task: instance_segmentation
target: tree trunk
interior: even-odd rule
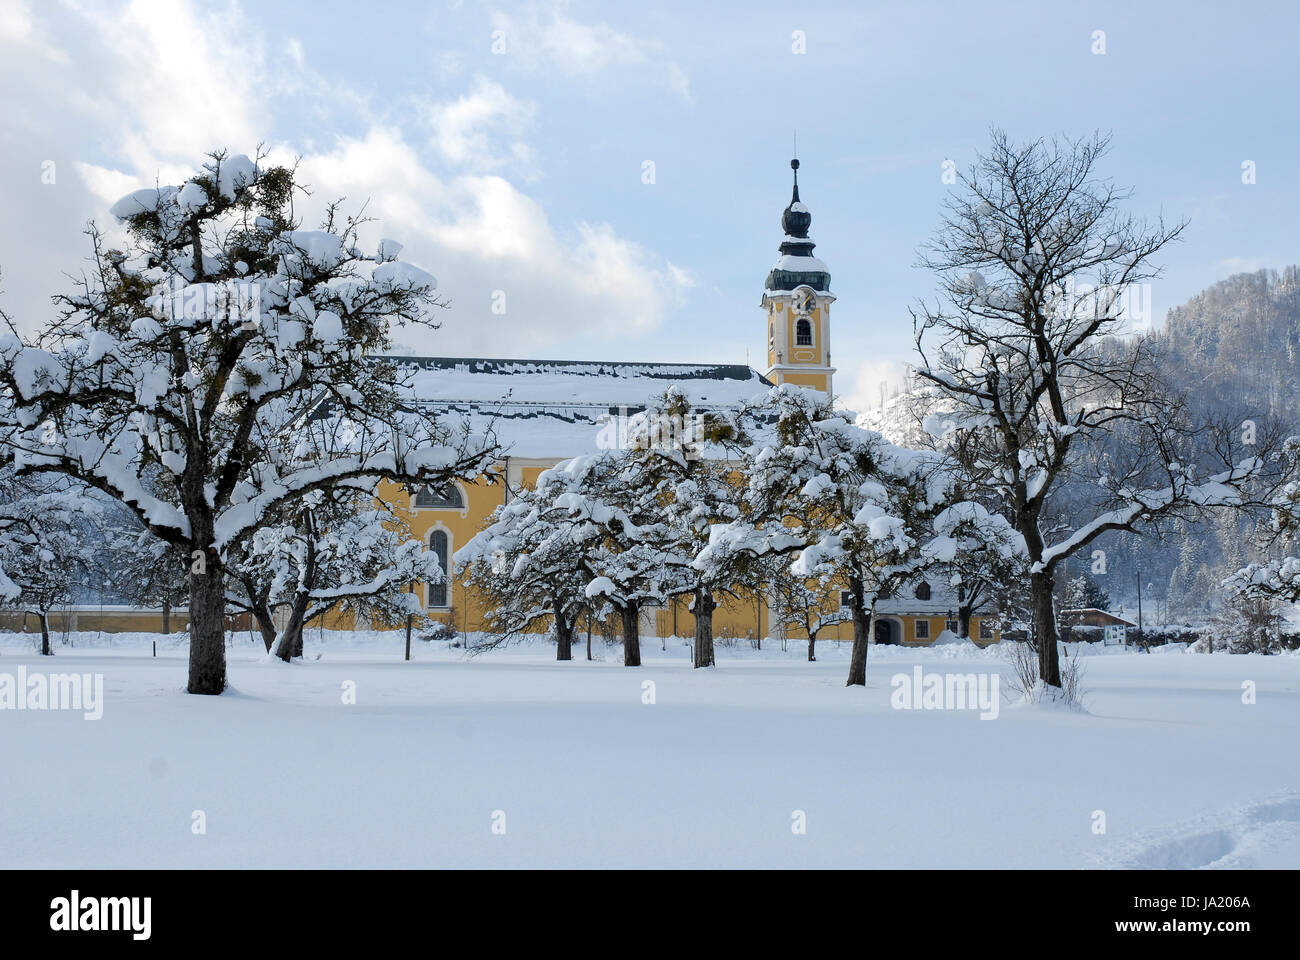
[[[815,662],[815,646],[817,630],[810,630],[808,637],[808,662]]]
[[[310,603],[310,593],[315,585],[316,563],[316,550],[312,512],[308,509],[305,513],[306,529],[306,546],[303,578],[295,595],[289,618],[276,651],[276,656],[286,662],[303,655],[303,632],[305,625],[306,613]]]
[[[251,610],[266,648],[266,652],[270,653],[275,643],[277,632],[272,614],[267,603],[263,598],[253,602]]]
[[[305,616],[310,597],[308,591],[300,590],[295,596],[291,611],[284,630],[280,635],[275,655],[285,662],[290,662],[295,656],[302,657],[302,635],[305,623]]]
[[[162,632],[165,634],[170,634],[170,622],[171,606],[169,598],[164,598],[162,602]]]
[[[222,693],[226,685],[225,640],[225,599],[224,572],[213,550],[209,548],[204,553],[203,572],[196,572],[191,567],[190,582],[190,647],[188,692],[193,694],[216,695]]]
[[[591,641],[592,633],[592,623],[590,611],[588,611],[586,629],[586,660],[592,661]]]
[[[850,669],[846,686],[860,685],[866,686],[866,674],[867,647],[874,625],[874,617],[875,604],[874,597],[870,612],[863,609],[864,599],[864,590],[862,582],[856,578],[850,578],[850,589],[852,606],[853,644],[850,661]]]
[[[959,605],[958,610],[959,636],[963,639],[968,639],[970,636],[970,627],[973,614],[973,608],[969,605]]]
[[[713,614],[716,608],[716,602],[711,591],[701,588],[695,591],[694,602],[695,632],[694,655],[694,668],[715,666],[715,659],[713,637]]]
[[[624,651],[624,666],[641,666],[639,643],[639,603],[632,602],[620,608]]]
[[[41,653],[44,657],[52,655],[49,637],[48,616],[46,611],[40,611],[39,616],[40,626],[41,624],[42,640]]]
[[[557,661],[572,661],[572,654],[573,624],[565,618],[563,604],[558,601],[554,601],[553,606],[557,648]]]
[[[1034,639],[1037,645],[1039,664],[1039,678],[1050,686],[1061,687],[1059,667],[1058,634],[1053,598],[1054,576],[1050,570],[1031,574],[1031,587],[1033,602],[1033,619]]]

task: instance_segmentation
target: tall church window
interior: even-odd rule
[[[418,490],[415,497],[415,507],[420,508],[441,508],[464,509],[463,500],[457,487],[453,483],[449,483],[445,486],[436,488],[427,484]]]
[[[813,341],[810,321],[803,319],[799,319],[796,325],[796,345],[803,346],[811,346]]]
[[[438,564],[443,573],[443,582],[428,585],[428,607],[447,607],[449,568],[448,564],[449,556],[449,540],[447,532],[443,530],[433,530],[430,535],[430,548],[438,555]]]

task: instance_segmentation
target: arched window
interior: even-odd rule
[[[812,338],[811,323],[806,319],[799,319],[796,325],[796,345],[805,346],[811,346],[813,342]]]
[[[436,528],[430,535],[430,547],[438,556],[439,566],[443,573],[444,579],[442,583],[428,585],[428,601],[427,606],[432,608],[447,607],[449,572],[449,540],[447,532]]]
[[[448,483],[445,487],[436,488],[426,485],[418,490],[415,497],[415,507],[420,508],[437,508],[464,509],[464,504],[460,492],[454,483]]]
[[[916,588],[915,595],[918,600],[927,601],[931,599],[931,590],[930,585],[926,582],[921,582]]]

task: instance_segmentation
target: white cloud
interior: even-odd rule
[[[686,273],[618,234],[609,224],[579,224],[571,231],[557,231],[540,205],[499,175],[440,176],[425,168],[414,148],[394,129],[374,128],[364,138],[343,140],[330,153],[304,156],[300,169],[319,202],[332,196],[370,197],[369,211],[382,222],[369,229],[371,243],[383,232],[405,243],[403,257],[430,269],[440,277],[440,293],[452,302],[439,332],[412,346],[423,351],[492,354],[544,350],[553,343],[573,338],[578,331],[593,342],[655,330],[690,281]],[[505,291],[506,314],[492,313],[493,295]]]
[[[110,206],[118,199],[141,186],[141,178],[130,174],[84,162],[77,162],[75,166],[82,180],[93,196],[99,200],[104,207]]]
[[[67,52],[53,45],[44,29],[39,27],[32,13],[31,4],[26,0],[0,0],[0,43],[26,47],[36,51],[45,58],[58,62],[67,62]]]
[[[135,0],[117,9],[93,2],[74,8],[91,28],[83,41],[91,43],[85,68],[85,106],[116,134],[119,151],[138,169],[149,170],[158,163],[199,157],[220,144],[255,142],[270,126],[266,91],[258,88],[265,69],[261,37],[249,27],[236,3],[201,14],[191,4],[162,0]]]
[[[137,0],[116,8],[69,5],[37,9],[31,23],[15,14],[6,30],[26,36],[57,35],[79,55],[67,65],[38,67],[39,48],[7,44],[0,58],[0,79],[9,88],[35,73],[43,80],[21,104],[7,99],[0,120],[0,175],[6,212],[27,229],[0,234],[6,305],[31,327],[49,315],[48,295],[68,288],[64,271],[76,271],[88,248],[79,233],[88,218],[108,226],[107,205],[135,187],[182,180],[215,147],[249,154],[265,140],[276,163],[301,157],[301,177],[314,191],[297,209],[312,224],[326,201],[343,196],[350,211],[369,201],[371,242],[388,235],[407,243],[402,256],[435,272],[449,301],[441,330],[410,346],[434,354],[580,354],[597,344],[656,330],[695,282],[691,274],[602,223],[560,223],[525,189],[538,170],[528,136],[535,110],[496,81],[478,78],[440,104],[370,103],[332,78],[318,87],[306,69],[312,53],[305,37],[299,51],[265,38],[234,4],[207,14],[191,4]],[[275,109],[312,116],[312,142],[295,141],[277,130]],[[51,156],[59,160],[58,186],[38,187],[42,162]],[[506,291],[506,314],[491,313],[493,292]],[[409,127],[385,117],[399,111]]]
[[[429,112],[433,145],[449,163],[478,170],[497,170],[511,163],[531,180],[536,176],[534,153],[523,137],[532,124],[535,106],[516,99],[498,82],[477,75],[472,90],[453,101],[430,105]]]
[[[556,0],[548,4],[530,4],[516,16],[498,11],[492,14],[492,27],[505,33],[507,53],[511,61],[527,70],[557,70],[570,76],[589,77],[612,69],[633,67],[651,70],[667,90],[689,102],[694,102],[685,68],[669,58],[662,44],[656,41],[638,40],[603,23],[583,23],[567,15],[568,2]]]

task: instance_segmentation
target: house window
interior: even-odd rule
[[[840,607],[843,609],[847,609],[851,608],[852,602],[852,596],[850,591],[846,590],[840,590]]]
[[[979,622],[979,636],[981,640],[990,641],[994,639],[994,626],[992,622],[986,619]]]
[[[450,482],[447,486],[435,488],[427,484],[418,490],[415,497],[415,507],[422,508],[464,509],[463,499],[458,488]]]
[[[916,640],[922,640],[929,639],[930,635],[930,622],[926,619],[917,619],[914,623],[914,631]]]
[[[931,589],[929,583],[923,582],[916,587],[915,595],[918,600],[927,601],[931,599]]]
[[[796,345],[803,346],[811,346],[813,342],[812,337],[811,325],[809,321],[805,319],[800,319],[796,325]]]
[[[945,621],[945,630],[946,630],[954,634],[960,634],[960,626],[959,621],[950,619]]]
[[[433,530],[430,535],[430,547],[438,556],[439,566],[443,573],[443,582],[436,584],[429,584],[427,590],[428,601],[427,606],[433,608],[447,608],[449,573],[448,561],[449,557],[449,540],[447,532],[443,530]]]

